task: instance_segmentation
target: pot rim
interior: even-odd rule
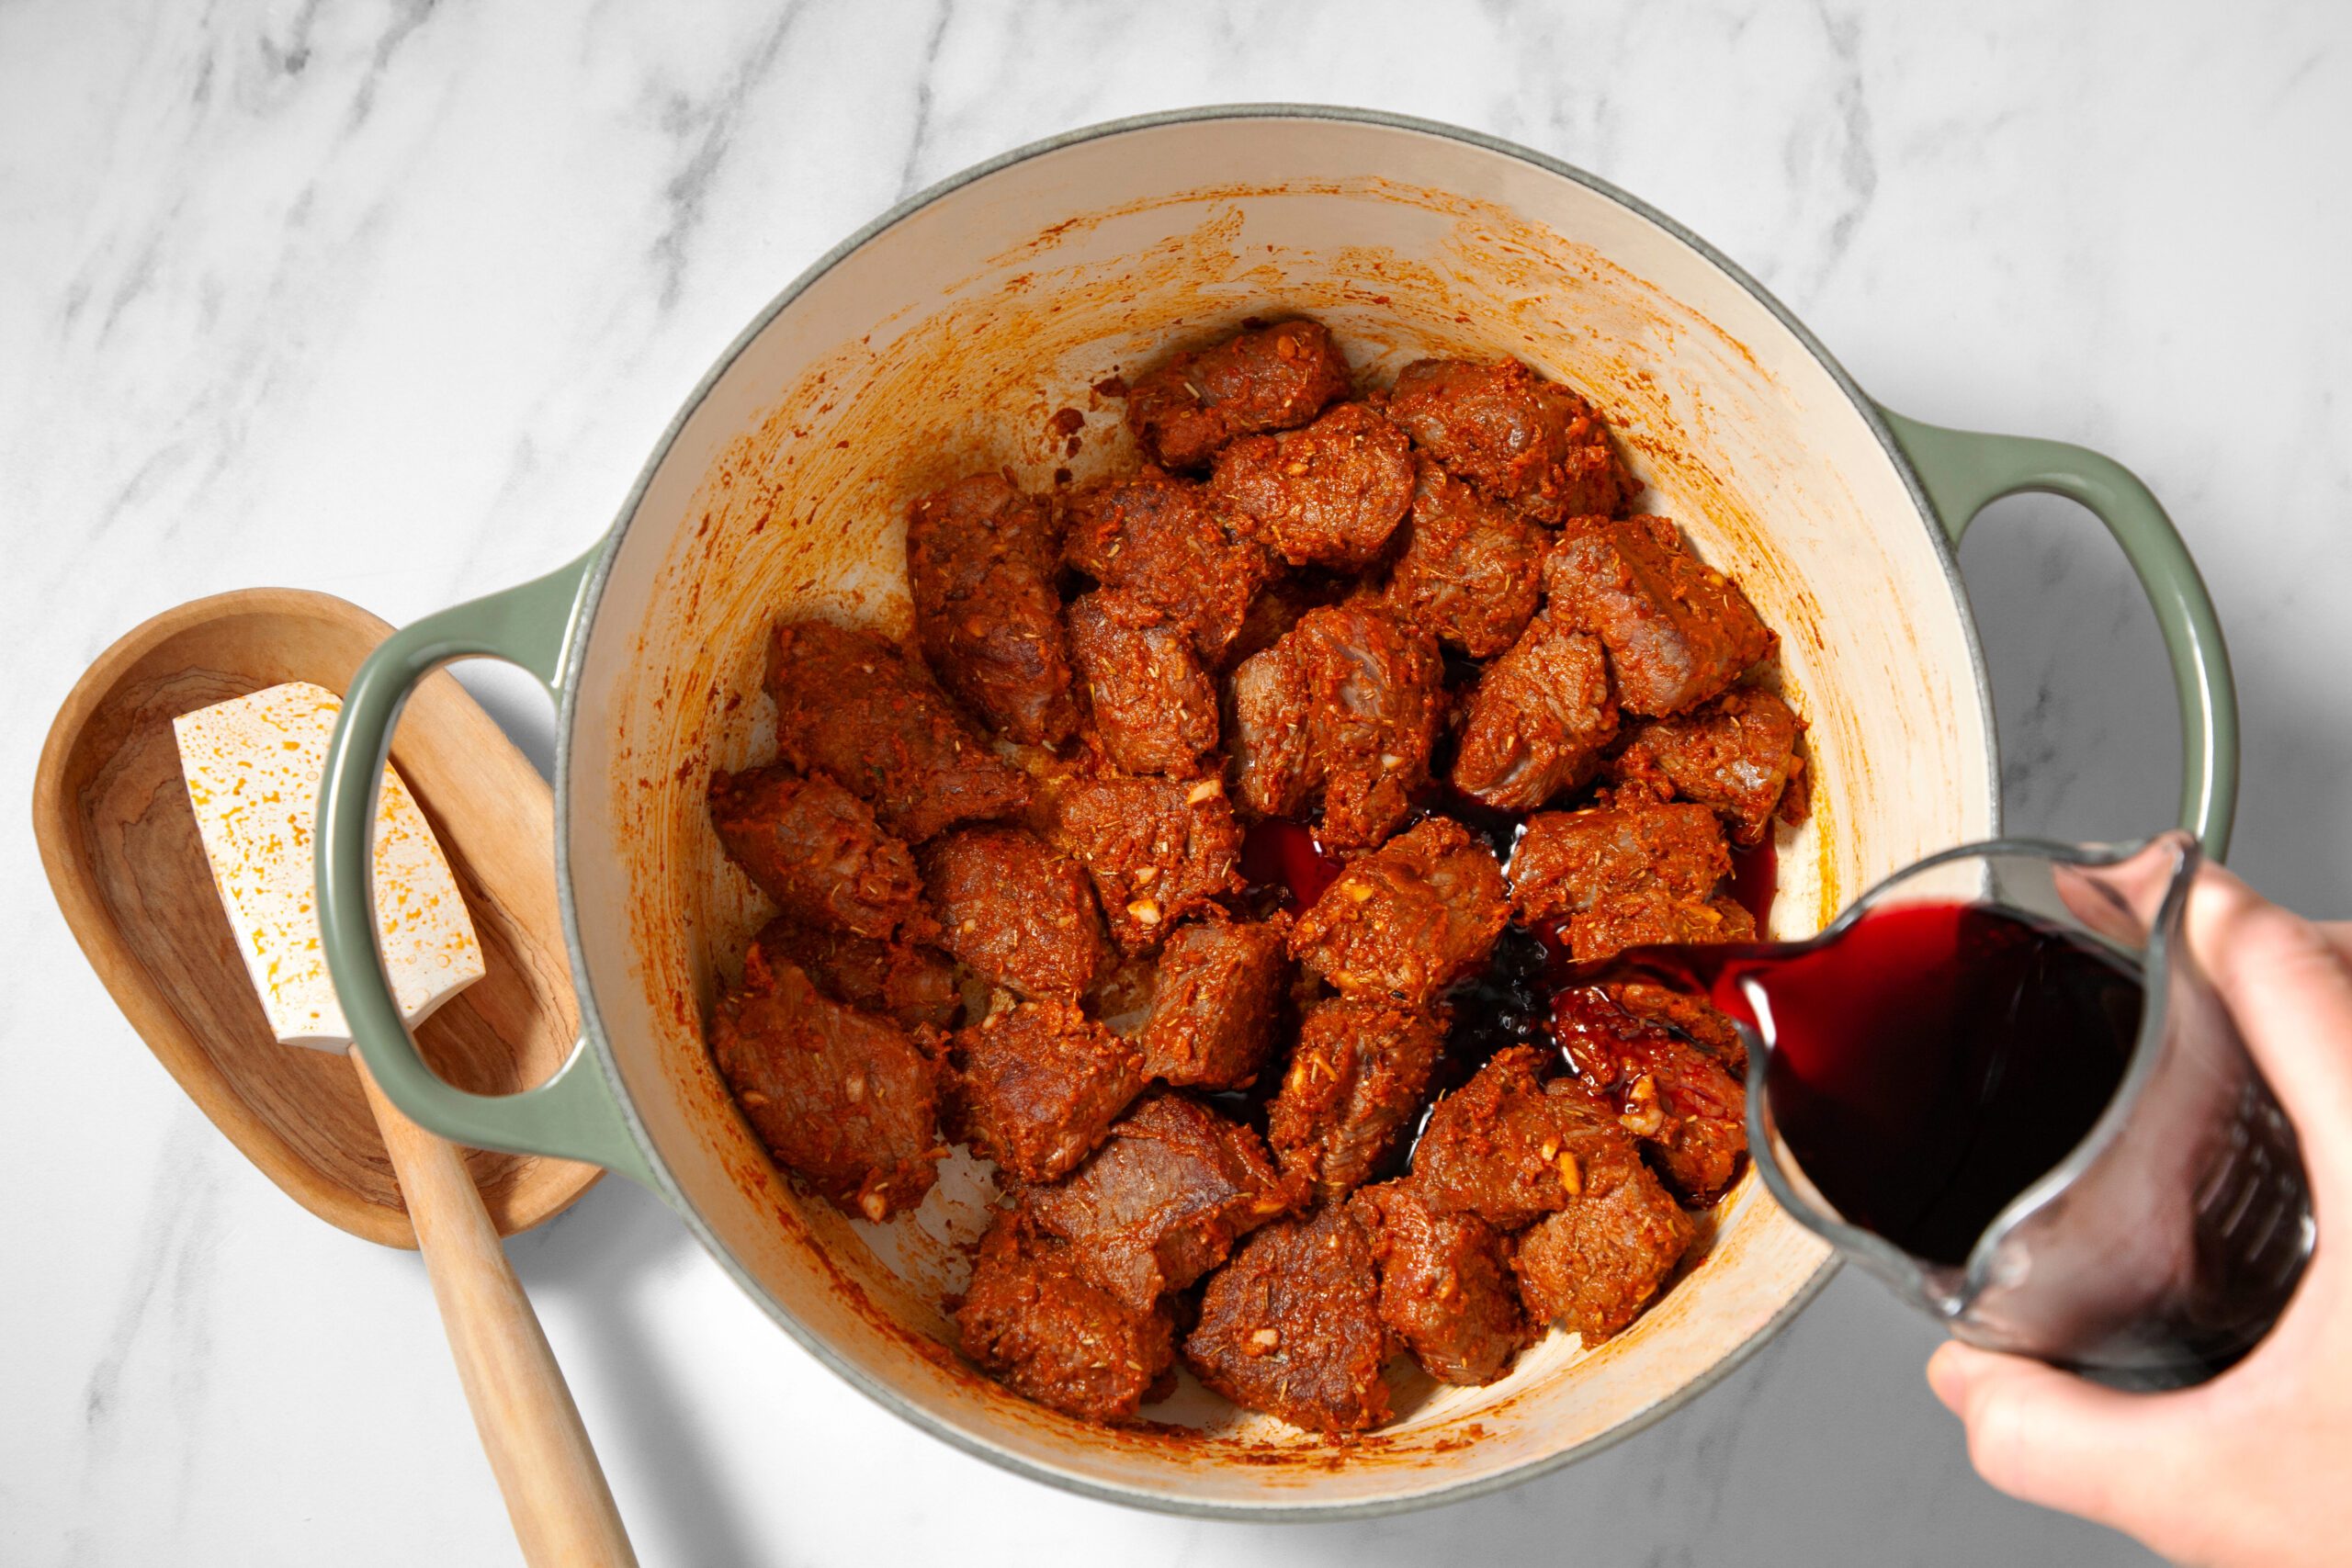
[[[1387,111],[1331,105],[1271,102],[1208,105],[1117,118],[1034,141],[967,167],[899,201],[828,250],[774,297],[716,358],[661,434],[599,545],[574,602],[560,655],[554,790],[559,904],[586,1046],[662,1196],[707,1253],[798,1346],[874,1402],[926,1434],[1019,1475],[1089,1497],[1182,1517],[1278,1522],[1356,1520],[1471,1500],[1551,1472],[1643,1431],[1718,1384],[1780,1333],[1823,1290],[1840,1264],[1833,1251],[1764,1325],[1675,1392],[1601,1434],[1503,1471],[1390,1496],[1329,1504],[1254,1504],[1172,1496],[1099,1482],[1041,1464],[936,1418],[840,1354],[766,1293],[688,1201],[647,1132],[617,1069],[580,936],[570,863],[571,753],[581,693],[572,677],[619,550],[649,488],[688,423],[742,354],[799,296],[870,241],[946,196],[1010,166],[1082,143],[1173,125],[1234,119],[1340,121],[1439,137],[1518,160],[1611,199],[1678,240],[1746,290],[1811,353],[1866,423],[1911,499],[1942,570],[1961,626],[1981,709],[1992,838],[2001,832],[2000,768],[1989,674],[1954,548],[1917,472],[1875,403],[1822,343],[1756,278],[1689,229],[1609,181],[1524,145],[1448,123]]]

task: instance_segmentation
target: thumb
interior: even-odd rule
[[[2011,1496],[2128,1529],[2144,1496],[2171,1483],[2154,1473],[2151,1425],[2162,1396],[2126,1393],[2097,1385],[2038,1361],[1948,1342],[1928,1361],[1928,1379],[1938,1398],[1963,1421],[1973,1465],[1988,1483]]]

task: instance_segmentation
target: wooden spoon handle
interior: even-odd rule
[[[461,1382],[526,1560],[534,1568],[634,1568],[637,1559],[565,1382],[457,1147],[412,1122],[384,1096],[356,1048],[350,1052],[391,1160],[402,1198],[414,1227]]]

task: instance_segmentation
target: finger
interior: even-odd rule
[[[1973,1465],[1989,1484],[2012,1496],[2130,1530],[2148,1500],[2164,1496],[2184,1478],[2169,1475],[2169,1445],[2151,1440],[2164,1415],[2164,1397],[2125,1393],[2089,1383],[2042,1363],[1948,1342],[1930,1358],[1927,1376],[1935,1393],[1964,1423]]]
[[[2333,938],[2307,920],[2263,899],[2226,870],[2210,866],[2201,872],[2189,901],[2188,931],[2195,953],[2226,1004],[2250,1052],[2301,1136],[2302,1150],[2318,1187],[2342,1192],[2352,1175],[2352,966]]]
[[[2343,962],[2352,965],[2352,921],[2315,921],[2315,929]]]

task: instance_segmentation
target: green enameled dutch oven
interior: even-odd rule
[[[1786,685],[1811,723],[1815,816],[1783,839],[1775,934],[1808,934],[1868,884],[1928,852],[1997,832],[1998,777],[1986,680],[1952,550],[1987,502],[2026,489],[2072,496],[2108,524],[2147,588],[2173,660],[2187,735],[2183,820],[2219,850],[2233,813],[2236,731],[2231,677],[2210,602],[2179,539],[2149,491],[2114,462],[2073,446],[1937,429],[1881,409],[1758,284],[1684,229],[1596,178],[1527,150],[1445,126],[1332,107],[1233,107],[1123,120],[1023,148],[927,190],[851,238],[787,288],[721,356],[660,441],[612,528],[580,559],[540,580],[431,616],[388,639],[349,689],[322,800],[318,879],[334,975],[373,1073],[414,1120],[462,1144],[594,1161],[652,1189],[789,1336],[887,1407],[968,1451],[1082,1493],[1168,1510],[1264,1517],[1375,1512],[1463,1497],[1561,1465],[1657,1418],[1722,1376],[1797,1310],[1826,1277],[1829,1256],[1748,1178],[1719,1210],[1704,1257],[1634,1329],[1591,1352],[1556,1333],[1491,1388],[1404,1387],[1396,1426],[1340,1450],[1189,1389],[1159,1413],[1193,1431],[1096,1429],[1023,1401],[963,1365],[939,1307],[986,1192],[984,1175],[956,1160],[923,1214],[879,1227],[847,1221],[779,1176],[732,1108],[706,1055],[699,1022],[763,908],[716,845],[704,806],[708,771],[765,760],[772,722],[760,686],[765,633],[778,616],[806,613],[906,629],[901,521],[907,499],[973,468],[1008,465],[1035,488],[1134,459],[1098,380],[1262,314],[1313,313],[1376,376],[1424,354],[1513,355],[1579,388],[1604,410],[1653,496],[1782,632]],[[559,1075],[528,1093],[481,1099],[434,1078],[402,1033],[369,942],[369,799],[406,692],[443,661],[481,654],[533,671],[559,706],[557,861],[585,1039]],[[1088,415],[1074,455],[1050,416],[1067,407]]]

